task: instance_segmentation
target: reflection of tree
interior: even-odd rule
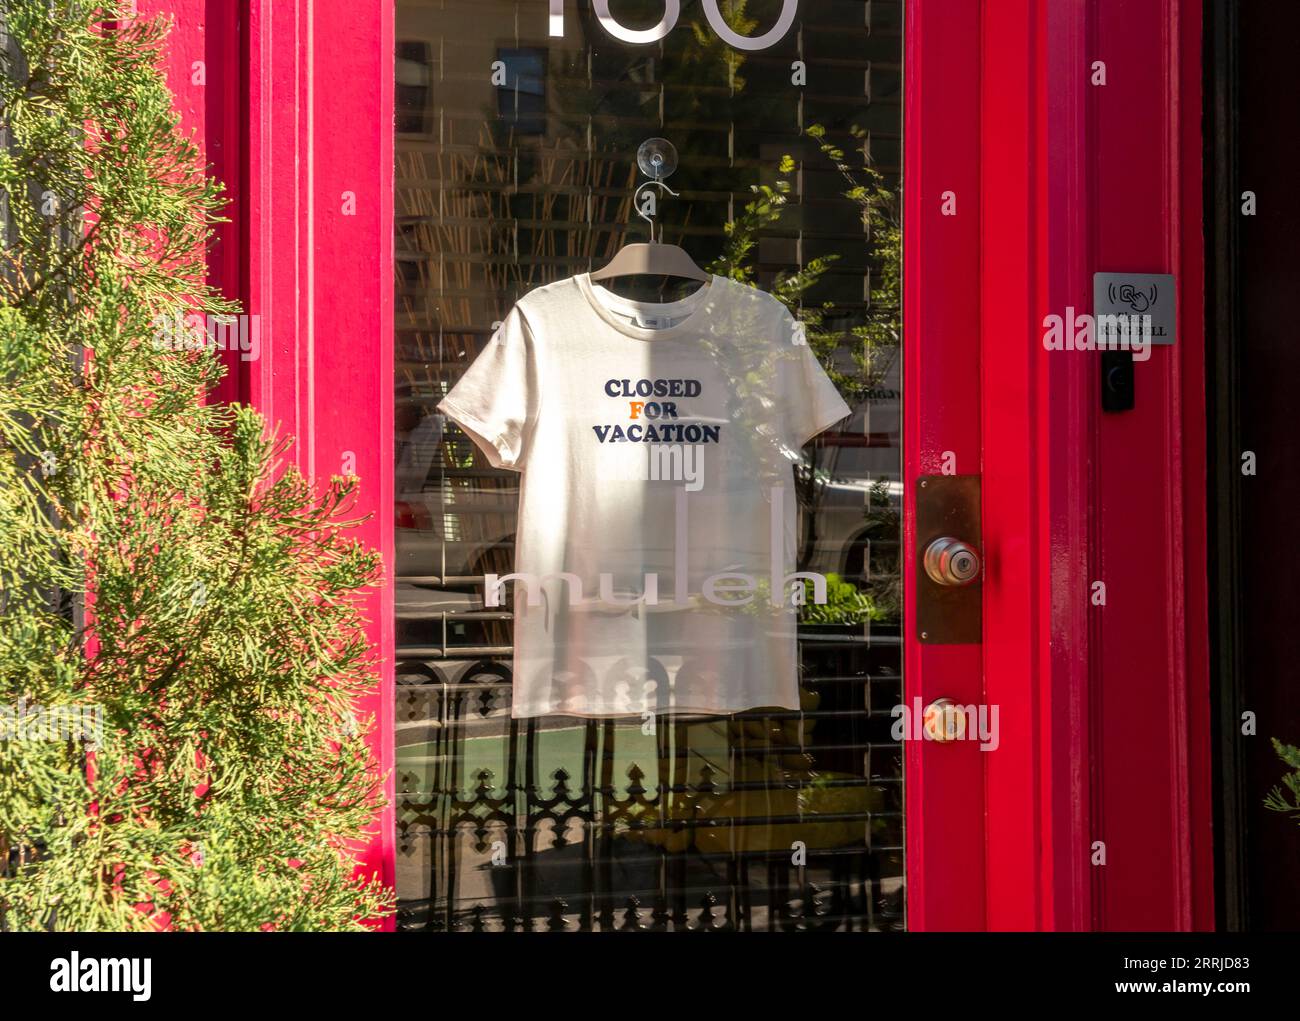
[[[826,576],[827,598],[824,604],[818,604],[813,599],[813,583],[805,579],[805,602],[801,612],[801,622],[812,624],[841,625],[859,625],[868,620],[883,620],[886,615],[874,603],[870,595],[859,590],[856,585],[844,580],[837,574],[829,572]]]
[[[870,290],[870,301],[862,323],[845,331],[826,327],[825,322],[832,305],[806,306],[802,300],[835,260],[834,255],[815,258],[796,271],[779,273],[770,290],[804,325],[808,342],[847,403],[865,398],[883,384],[896,360],[901,334],[901,236],[896,193],[887,187],[884,177],[869,161],[862,146],[862,167],[851,167],[843,151],[825,139],[825,128],[814,124],[805,133],[817,141],[821,152],[832,162],[847,184],[844,196],[857,206],[868,237],[870,264],[880,283]],[[722,253],[707,267],[713,272],[744,283],[752,283],[756,272],[751,260],[762,231],[777,224],[787,203],[796,162],[787,154],[779,161],[775,185],[752,185],[753,196],[741,213],[724,227],[726,239]],[[866,140],[864,130],[853,126],[850,133],[860,141]],[[847,354],[854,371],[846,371],[841,360]],[[855,345],[845,343],[846,334],[859,342]]]
[[[842,388],[857,386],[861,389],[842,389],[847,400],[868,396],[884,382],[897,357],[901,336],[901,234],[897,194],[886,186],[885,178],[871,163],[867,156],[865,130],[855,126],[850,129],[852,136],[860,143],[861,166],[853,167],[842,150],[826,140],[824,128],[816,124],[808,129],[807,134],[818,141],[821,152],[832,161],[848,186],[844,195],[858,206],[867,232],[871,270],[878,278],[878,286],[872,287],[864,321],[849,331],[860,345],[850,352],[859,373],[856,379],[840,374],[835,366],[828,364],[828,371]],[[809,320],[809,342],[825,362],[838,346],[838,334],[821,329],[822,312],[804,310]]]
[[[846,330],[828,328],[826,321],[832,305],[804,306],[803,298],[827,270],[836,256],[817,257],[793,272],[778,274],[770,292],[785,304],[804,326],[807,342],[837,388],[850,405],[870,397],[882,386],[896,362],[901,336],[901,235],[897,196],[867,157],[865,130],[854,126],[849,131],[860,144],[861,165],[855,168],[841,149],[827,139],[824,127],[815,124],[806,131],[847,183],[843,195],[857,206],[868,238],[870,264],[878,279],[861,323]],[[752,185],[753,197],[734,220],[726,224],[723,253],[707,267],[714,273],[751,284],[756,272],[751,260],[762,231],[777,224],[788,201],[795,162],[788,154],[778,162],[776,183]],[[806,509],[801,561],[805,561],[816,539],[816,510],[827,479],[806,459],[796,466],[796,486],[801,505]],[[897,592],[890,602],[897,607]],[[843,366],[846,357],[852,369]],[[848,336],[857,343],[845,343]]]
[[[881,620],[899,621],[902,615],[900,546],[901,530],[901,514],[890,494],[888,479],[880,479],[873,483],[868,493],[868,505],[864,514],[866,525],[861,537],[867,541],[866,562],[863,569],[867,577],[867,593]]]

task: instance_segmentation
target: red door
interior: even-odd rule
[[[1185,3],[914,0],[908,4],[905,107],[906,469],[909,491],[908,700],[922,707],[942,698],[981,707],[996,724],[996,748],[981,752],[970,741],[912,743],[907,755],[909,924],[916,929],[1183,929],[1212,925],[1207,659],[1205,640],[1204,439],[1201,249],[1199,4]],[[1105,407],[1098,351],[1048,349],[1048,318],[1093,312],[1093,273],[1171,274],[1176,282],[1177,338],[1133,365],[1131,408]],[[937,530],[920,482],[950,473],[979,490],[982,555],[979,643],[947,644],[924,639],[927,587],[920,555]]]

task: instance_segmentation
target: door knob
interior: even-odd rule
[[[950,586],[964,586],[975,580],[980,573],[981,563],[978,552],[969,544],[952,537],[941,537],[931,542],[924,552],[924,567],[930,578],[939,585]]]
[[[982,639],[982,565],[981,488],[979,475],[919,475],[915,488],[914,552],[912,558],[915,581],[915,638],[924,644],[978,644]]]
[[[940,698],[926,706],[923,712],[923,728],[926,735],[930,740],[938,742],[948,742],[962,740],[966,734],[966,715],[962,708],[949,698]]]

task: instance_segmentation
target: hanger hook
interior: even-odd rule
[[[634,192],[633,201],[636,214],[646,221],[650,228],[650,241],[655,242],[655,220],[644,213],[640,200],[640,195],[645,188],[652,187],[657,187],[673,197],[679,197],[678,193],[673,190],[661,180],[650,180],[642,183]]]
[[[636,161],[641,173],[652,179],[638,186],[634,192],[633,199],[637,214],[647,221],[650,228],[650,242],[656,242],[654,219],[641,211],[640,196],[643,188],[649,185],[657,186],[664,192],[675,197],[679,195],[664,183],[664,179],[676,171],[678,164],[678,157],[676,149],[671,142],[666,139],[657,137],[644,140],[637,149]]]

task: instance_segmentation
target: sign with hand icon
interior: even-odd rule
[[[1174,345],[1177,297],[1174,276],[1170,274],[1099,272],[1094,274],[1094,314],[1101,325],[1103,316],[1150,317],[1143,321],[1143,333],[1153,345]],[[1149,334],[1145,331],[1149,323]]]

